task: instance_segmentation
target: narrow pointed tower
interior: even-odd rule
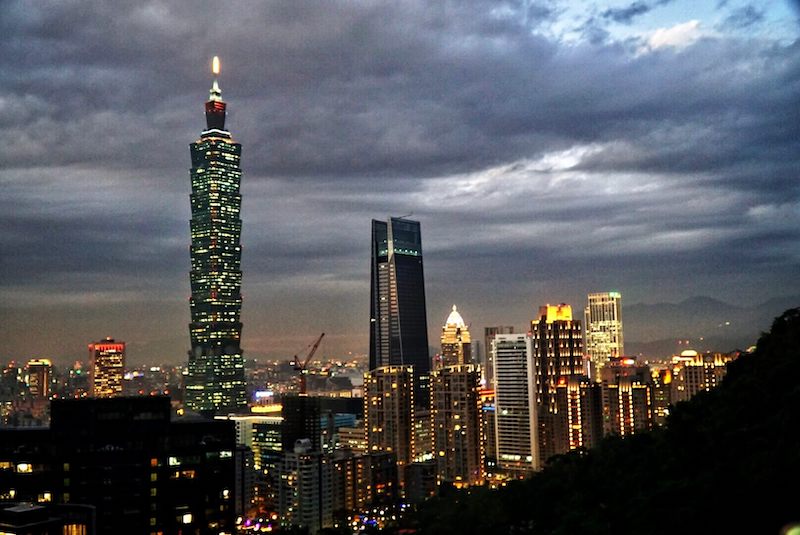
[[[233,141],[231,134],[225,128],[226,108],[217,79],[219,72],[219,59],[215,56],[211,65],[214,79],[208,100],[205,104],[206,128],[198,140],[190,145],[191,161],[191,248],[190,350],[185,387],[185,404],[188,409],[206,414],[229,413],[246,407],[246,397],[243,354],[241,348],[241,243],[240,144]]]

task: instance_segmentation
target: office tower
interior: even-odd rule
[[[484,332],[484,348],[483,371],[483,377],[486,387],[490,389],[494,389],[494,368],[492,348],[492,344],[497,334],[514,334],[514,326],[494,326],[492,327],[485,327]]]
[[[112,338],[108,337],[103,340],[89,345],[91,373],[91,396],[96,397],[116,397],[122,395],[125,360],[125,343],[116,341]]]
[[[372,220],[370,322],[370,370],[385,366],[413,366],[416,403],[423,408],[427,407],[426,382],[431,366],[429,354],[420,225],[418,222],[402,218],[390,218],[387,222]]]
[[[535,374],[535,401],[538,413],[538,436],[540,460],[542,462],[555,455],[564,453],[569,450],[564,447],[566,430],[560,425],[559,410],[556,397],[557,387],[562,377],[583,375],[583,353],[581,320],[573,320],[571,307],[565,304],[555,305],[548,305],[539,308],[539,317],[531,321],[531,331],[533,350],[533,363]]]
[[[555,449],[560,452],[565,452],[581,448],[589,449],[597,445],[603,436],[601,390],[599,385],[585,376],[573,375],[561,377],[556,388],[556,404],[559,409],[556,415],[557,422],[556,427],[557,432]]]
[[[672,403],[689,400],[700,391],[707,391],[717,386],[725,376],[727,369],[727,364],[737,357],[738,353],[709,353],[700,354],[692,350],[686,350],[679,356],[674,356],[672,360],[673,369],[672,376]]]
[[[172,421],[169,398],[160,396],[57,399],[51,400],[51,421],[49,427],[0,429],[0,466],[12,469],[0,469],[0,494],[14,488],[15,500],[67,505],[85,510],[94,509],[96,516],[96,533],[235,533],[233,504],[236,498],[234,459],[235,437],[232,422],[195,419]],[[77,530],[63,533],[83,533]]]
[[[481,484],[485,476],[482,419],[482,405],[480,395],[480,368],[471,364],[461,364],[445,367],[432,373],[431,378],[431,411],[433,423],[434,453],[439,481],[451,483],[458,487]]]
[[[536,432],[538,428],[538,422],[535,402],[536,398],[536,376],[532,365],[533,347],[531,338],[523,334],[497,334],[492,343],[494,367],[495,402],[495,432],[497,448],[496,458],[499,467],[502,471],[524,475],[539,469],[539,449]]]
[[[31,396],[35,399],[48,399],[50,395],[50,386],[52,374],[52,362],[48,359],[30,359],[27,364],[27,383]]]
[[[622,357],[612,357],[600,371],[602,388],[603,418],[604,433],[625,436],[651,429],[654,422],[652,408],[652,380],[649,366],[637,364],[635,359]]]
[[[588,294],[588,305],[585,309],[585,349],[588,360],[590,376],[597,381],[600,377],[599,370],[613,357],[624,357],[624,345],[621,306],[621,294],[617,292],[599,292]]]
[[[466,364],[470,364],[472,360],[471,353],[471,340],[469,330],[462,317],[458,312],[456,305],[453,305],[452,310],[447,319],[445,324],[442,329],[441,342],[441,367]]]
[[[190,306],[191,310],[190,339],[191,343],[185,387],[186,406],[191,410],[206,413],[233,412],[246,406],[244,363],[240,342],[242,327],[240,320],[241,304],[241,224],[240,165],[241,145],[235,142],[225,127],[226,108],[216,77],[220,70],[216,57],[213,68],[215,77],[205,109],[207,127],[190,147],[192,164],[191,173],[191,270],[190,274],[191,292]]]
[[[366,373],[364,379],[364,423],[366,430],[368,452],[392,452],[396,457],[399,473],[402,479],[402,468],[413,460],[416,452],[415,433],[414,375],[411,366],[384,366]]]

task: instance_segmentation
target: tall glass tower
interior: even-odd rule
[[[204,413],[218,413],[234,411],[246,406],[246,398],[243,355],[240,344],[242,325],[240,321],[241,303],[241,224],[240,165],[241,145],[235,142],[225,127],[226,109],[216,77],[219,73],[219,60],[215,56],[212,69],[215,77],[205,109],[207,127],[198,140],[190,145],[192,167],[190,171],[191,183],[191,273],[191,322],[189,326],[191,347],[185,384],[185,398],[187,409]]]
[[[370,336],[370,371],[382,366],[413,365],[416,403],[427,407],[427,382],[431,366],[429,355],[420,224],[416,221],[400,218],[390,218],[388,222],[373,220],[372,225]]]

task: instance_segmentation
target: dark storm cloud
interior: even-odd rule
[[[119,303],[145,314],[138,302],[188,296],[188,145],[203,127],[202,102],[207,98],[209,57],[222,56],[222,94],[229,103],[229,125],[243,146],[243,263],[247,343],[265,353],[278,350],[269,339],[290,339],[323,322],[362,345],[368,292],[369,219],[412,213],[422,222],[432,326],[456,299],[476,324],[514,321],[541,299],[572,300],[579,307],[586,291],[614,286],[634,302],[703,293],[776,293],[798,268],[800,116],[800,47],[717,35],[675,46],[653,45],[646,35],[620,43],[605,28],[611,22],[629,24],[667,1],[641,2],[594,12],[583,41],[564,44],[546,31],[564,11],[558,2],[443,2],[96,2],[5,3],[0,25],[6,51],[0,57],[0,128],[4,141],[0,150],[0,248],[7,310],[52,302],[51,321],[77,303],[97,310],[117,292]],[[153,308],[162,318],[161,334],[146,343],[186,339],[165,331],[164,324],[184,333],[189,309],[181,306]],[[761,13],[740,11],[739,27]],[[186,348],[170,346],[172,354],[181,359]],[[102,325],[102,312],[95,313],[92,326]],[[20,340],[6,325],[5,339]]]
[[[740,8],[734,9],[731,13],[723,22],[723,27],[733,29],[741,30],[763,21],[765,17],[764,12],[751,5],[747,5]]]
[[[671,3],[674,0],[658,0],[653,2],[636,1],[623,8],[609,8],[602,13],[602,17],[622,24],[631,24],[635,18],[647,13],[657,7]]]

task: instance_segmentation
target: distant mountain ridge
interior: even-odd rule
[[[653,358],[664,358],[689,348],[701,351],[727,351],[746,348],[754,344],[760,335],[769,328],[772,320],[786,310],[800,305],[800,295],[771,298],[758,305],[747,307],[738,306],[705,296],[692,297],[679,303],[664,303],[623,305],[623,325],[625,336],[625,350],[627,354]]]

